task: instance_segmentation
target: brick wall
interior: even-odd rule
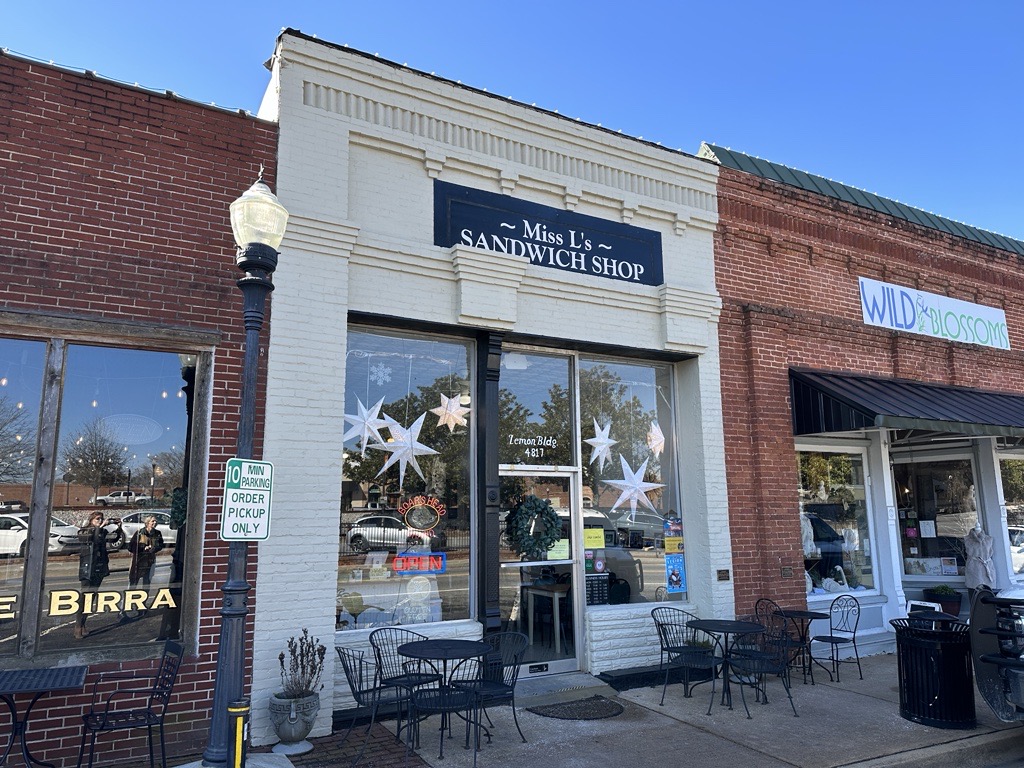
[[[804,601],[803,563],[798,514],[798,483],[789,400],[788,367],[793,366],[861,373],[1012,392],[1024,373],[1024,354],[920,337],[863,325],[857,277],[866,277],[1005,309],[1012,350],[1024,348],[1021,260],[1015,255],[723,167],[719,181],[719,227],[715,237],[716,281],[723,300],[720,340],[726,458],[738,613],[750,610],[756,597],[767,596],[795,605]],[[792,566],[794,577],[782,578],[782,566]]]
[[[241,359],[240,302],[227,206],[258,176],[260,163],[267,167],[263,177],[274,185],[277,128],[266,122],[0,54],[0,196],[0,261],[5,267],[0,286],[0,309],[54,315],[73,320],[119,320],[222,334],[215,355],[209,462],[218,469],[235,451]],[[189,654],[181,670],[167,723],[170,754],[191,753],[206,742],[219,624],[220,585],[226,568],[227,545],[218,539],[221,479],[213,472],[201,543],[204,567],[197,638],[185,638]],[[85,697],[52,695],[40,700],[32,730],[48,734],[45,740],[35,739],[36,756],[60,765],[75,764]],[[103,761],[141,759],[146,750],[144,737],[107,739],[102,747]],[[94,672],[117,667],[111,663],[91,666],[88,686]]]

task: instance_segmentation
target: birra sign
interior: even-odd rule
[[[269,532],[273,478],[273,465],[267,462],[233,458],[227,461],[224,501],[221,528],[221,539],[229,541],[267,540]]]

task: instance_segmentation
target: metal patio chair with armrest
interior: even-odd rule
[[[99,733],[142,728],[146,728],[148,733],[150,767],[154,768],[153,728],[157,726],[159,733],[162,768],[167,767],[164,733],[164,721],[169,700],[183,656],[183,645],[173,641],[167,641],[161,658],[154,672],[113,672],[101,673],[94,683],[89,710],[83,716],[83,731],[77,766],[81,766],[84,758],[87,736],[89,741],[89,768],[93,766],[96,738]]]
[[[683,670],[684,698],[691,698],[690,674],[694,671],[704,671],[709,673],[712,681],[712,697],[714,693],[714,682],[723,660],[715,654],[716,643],[712,637],[687,625],[689,621],[698,618],[693,614],[681,609],[661,607],[652,610],[651,614],[657,628],[661,649],[662,667],[665,671],[661,703],[663,705],[670,675],[673,668],[678,668]]]
[[[839,668],[841,663],[856,663],[861,681],[863,678],[856,639],[860,615],[860,605],[858,600],[850,595],[841,595],[834,599],[830,607],[830,629],[828,635],[815,635],[813,640],[830,646],[830,668],[818,662],[820,666],[828,670],[831,678],[839,682]],[[854,659],[839,659],[839,648],[845,646],[853,647]]]
[[[364,754],[376,716],[381,706],[395,705],[399,709],[403,703],[407,703],[408,693],[404,688],[380,685],[378,681],[375,666],[365,659],[363,651],[345,647],[336,647],[353,698],[360,708],[370,707],[370,719],[362,745],[351,765],[356,765]],[[348,728],[339,741],[344,742],[352,731],[359,714],[358,709],[353,716]]]
[[[453,686],[472,690],[479,699],[480,710],[492,728],[493,724],[487,712],[488,707],[508,704],[511,708],[516,727],[523,742],[528,742],[519,724],[515,706],[515,686],[522,660],[529,643],[528,636],[519,632],[510,631],[487,634],[481,640],[492,646],[492,650],[481,661],[473,660],[479,667],[475,671],[471,662],[460,666],[458,675],[453,671]]]
[[[397,694],[399,703],[410,700],[413,689],[442,682],[442,675],[428,662],[409,659],[398,654],[398,647],[406,643],[424,640],[429,638],[416,632],[395,627],[384,627],[373,630],[369,636],[369,641],[374,651],[377,673],[376,682],[383,687],[399,689]],[[396,734],[401,734],[402,709],[399,705],[397,715]]]
[[[794,715],[798,716],[791,694],[790,667],[790,655],[792,647],[788,633],[781,630],[777,624],[768,626],[763,633],[743,636],[741,644],[731,653],[726,674],[730,675],[730,681],[740,687],[741,697],[748,719],[752,719],[745,697],[744,688],[753,687],[756,693],[755,700],[767,705],[767,678],[774,675],[781,679]]]

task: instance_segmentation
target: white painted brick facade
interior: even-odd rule
[[[347,313],[356,311],[539,336],[697,355],[677,366],[677,431],[681,447],[690,596],[703,615],[729,615],[733,607],[731,583],[714,581],[715,569],[731,569],[722,435],[717,338],[719,299],[714,283],[712,234],[716,223],[716,168],[711,164],[302,37],[285,33],[274,59],[274,77],[261,113],[281,122],[277,194],[292,216],[275,279],[270,343],[264,458],[275,463],[274,520],[270,539],[260,544],[256,597],[252,736],[256,745],[273,741],[265,701],[279,685],[277,658],[288,637],[307,627],[330,646],[330,668],[315,736],[330,732],[331,707],[344,708],[350,701],[333,643],[366,647],[365,632],[334,633]],[[463,246],[445,249],[433,245],[433,179],[437,179],[660,231],[664,249],[665,286],[649,287],[547,269]],[[658,662],[658,646],[647,604],[598,607],[587,611],[584,668],[593,671]],[[482,628],[474,621],[417,626],[430,636],[478,637]]]

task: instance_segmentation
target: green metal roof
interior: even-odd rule
[[[701,145],[698,157],[711,160],[723,166],[836,199],[955,236],[1024,256],[1024,242],[958,222],[837,182],[782,165],[706,143]]]

